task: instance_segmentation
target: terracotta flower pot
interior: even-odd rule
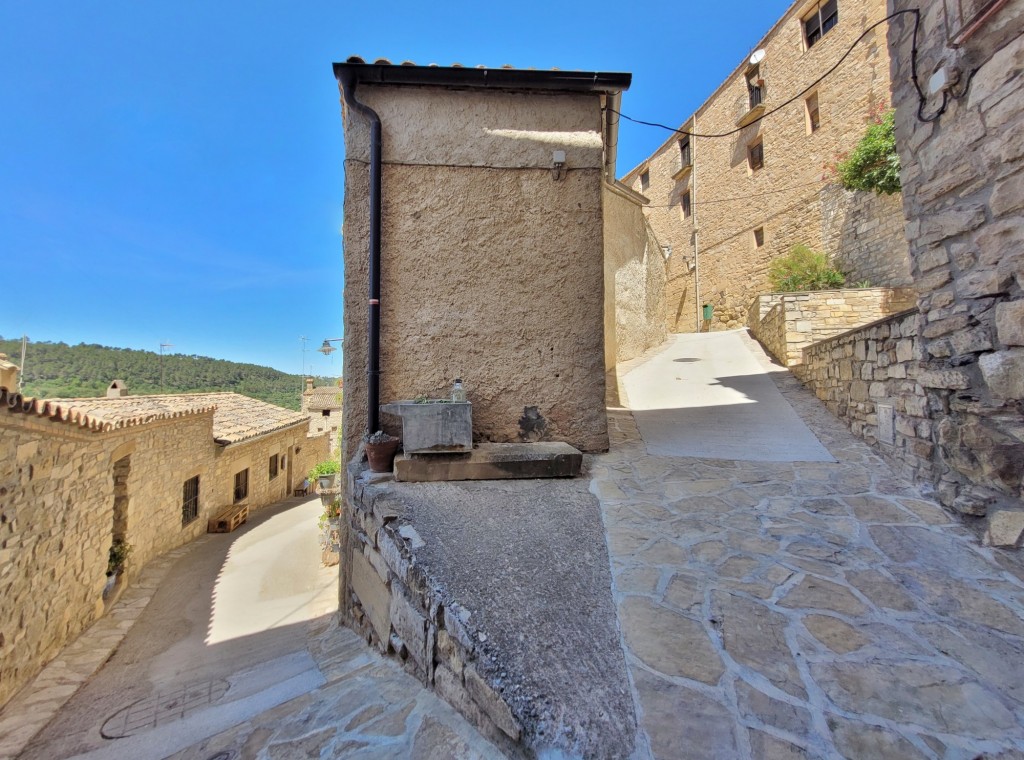
[[[371,471],[379,473],[391,472],[393,460],[400,443],[400,439],[396,438],[380,443],[372,443],[368,442],[364,445]]]

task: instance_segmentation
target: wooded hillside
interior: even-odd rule
[[[23,392],[27,395],[46,398],[92,397],[104,395],[112,379],[124,379],[130,394],[161,393],[161,356],[155,352],[107,347],[95,344],[68,345],[64,343],[34,342],[28,344]],[[268,367],[184,354],[164,354],[163,359],[164,393],[227,391],[235,392],[298,411],[304,382],[301,376],[282,372]],[[20,364],[21,342],[0,337],[0,352],[6,353],[12,362]],[[317,377],[317,386],[334,384],[338,378]]]

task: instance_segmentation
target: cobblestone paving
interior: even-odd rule
[[[419,760],[498,760],[504,757],[455,711],[395,664],[378,656],[351,630],[338,626],[337,618],[324,618],[312,623],[310,650],[328,683],[315,691],[288,702],[238,726],[171,756],[175,760],[209,760],[214,757],[233,760],[287,760],[310,757],[341,758],[356,760],[414,759]]]
[[[653,756],[660,758],[1024,758],[1024,570],[1019,556],[980,547],[975,536],[898,477],[786,372],[773,375],[779,388],[838,463],[770,463],[649,456],[628,411],[611,411],[612,451],[593,460],[593,489],[601,500],[612,561],[615,597],[635,696]]]

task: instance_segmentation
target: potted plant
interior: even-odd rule
[[[372,434],[364,435],[365,450],[371,471],[379,473],[391,472],[393,460],[402,439],[390,435],[379,430]]]
[[[317,481],[321,490],[329,489],[334,487],[338,473],[340,472],[340,462],[336,460],[326,460],[315,465],[310,471],[307,476],[310,482]]]
[[[108,565],[106,573],[107,581],[103,591],[104,597],[111,591],[116,584],[119,576],[123,571],[126,563],[131,553],[132,549],[131,545],[122,539],[115,539],[112,544],[108,552]]]

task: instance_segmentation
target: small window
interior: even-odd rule
[[[198,517],[199,498],[199,475],[184,481],[183,489],[182,512],[182,525],[183,527],[191,523]]]
[[[248,468],[235,474],[234,479],[233,502],[236,503],[240,502],[247,498],[248,494],[248,481],[249,471]]]
[[[680,204],[681,202],[681,208],[682,218],[685,219],[690,217],[692,213],[691,202],[691,194],[689,189],[682,194]]]
[[[805,100],[806,124],[807,133],[810,134],[816,131],[820,128],[820,114],[818,102],[818,96],[815,92]]]
[[[679,140],[679,144],[681,161],[681,168],[684,168],[692,164],[690,141],[688,135]]]
[[[838,23],[838,11],[837,0],[828,0],[824,2],[818,2],[812,13],[804,18],[803,23],[806,47],[809,49]]]
[[[764,227],[758,227],[753,230],[753,237],[754,245],[755,249],[761,248],[764,244]]]
[[[269,479],[271,480],[275,479],[278,475],[279,471],[279,454],[274,454],[269,459]]]
[[[751,172],[762,169],[764,165],[764,160],[763,141],[760,139],[748,146],[748,164]]]
[[[641,192],[645,191],[649,188],[650,184],[650,175],[649,170],[646,170],[640,174],[640,184]]]
[[[330,417],[331,413],[332,412],[328,409],[324,409],[323,411],[322,409],[321,415],[324,417]]]

